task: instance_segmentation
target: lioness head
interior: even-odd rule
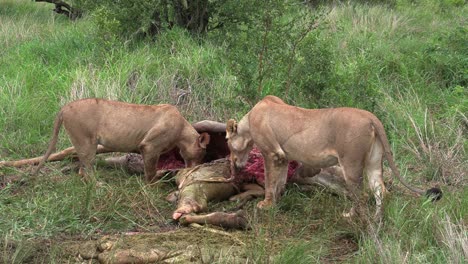
[[[206,153],[206,148],[210,141],[210,135],[205,132],[201,134],[200,135],[196,142],[190,148],[183,152],[182,148],[180,153],[183,158],[185,162],[186,167],[192,167],[198,165],[202,163]]]
[[[248,131],[244,131],[243,127],[238,126],[237,122],[231,118],[227,123],[226,128],[226,137],[229,149],[231,153],[230,158],[231,163],[238,169],[244,168],[247,162],[248,156],[253,146],[253,141]]]

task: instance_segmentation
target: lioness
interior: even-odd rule
[[[156,165],[161,154],[174,148],[178,147],[187,167],[193,166],[201,163],[206,151],[206,147],[210,139],[209,134],[205,133],[199,134],[182,116],[175,106],[165,104],[157,105],[139,105],[93,98],[74,101],[62,107],[55,120],[53,136],[51,140],[47,151],[42,160],[36,168],[34,174],[41,168],[49,156],[54,151],[62,122],[76,151],[81,164],[79,174],[86,177],[86,171],[91,171],[98,143],[106,149],[121,152],[137,152],[142,154],[144,161],[144,172],[146,181],[151,182],[155,180],[156,174]]]
[[[382,124],[377,117],[368,111],[352,108],[306,109],[288,105],[275,96],[267,96],[256,104],[237,124],[235,120],[229,120],[226,127],[228,143],[231,153],[231,162],[234,168],[243,168],[254,143],[261,151],[265,161],[265,199],[256,205],[260,208],[268,207],[276,202],[285,185],[288,160],[295,160],[300,162],[307,168],[325,168],[339,163],[342,169],[350,197],[356,202],[347,217],[355,213],[355,206],[359,205],[363,170],[367,174],[369,185],[374,194],[376,202],[376,216],[380,218],[382,211],[382,199],[386,191],[382,175],[382,160],[384,155],[387,160],[392,171],[407,188],[416,193],[423,194],[422,190],[409,186],[401,177],[393,160],[388,140]]]

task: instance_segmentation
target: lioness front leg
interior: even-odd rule
[[[259,185],[255,183],[251,183],[249,184],[245,184],[241,186],[241,188],[242,192],[229,198],[230,201],[239,201],[242,203],[257,197],[260,197],[265,195],[265,190]]]
[[[284,189],[286,183],[287,177],[288,165],[288,161],[283,157],[274,154],[272,155],[263,155],[265,158],[265,199],[257,204],[257,208],[266,208],[270,207],[275,204]]]
[[[143,158],[144,166],[145,181],[148,183],[153,183],[156,179],[156,166],[158,162],[160,154],[154,149],[155,148],[151,145],[143,145],[139,147]]]

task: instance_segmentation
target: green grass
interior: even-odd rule
[[[467,77],[468,51],[465,14],[467,7],[459,1],[402,1],[390,5],[370,4],[340,4],[324,7],[326,16],[320,27],[306,36],[298,47],[290,94],[284,96],[285,61],[279,60],[284,43],[272,43],[265,91],[285,97],[288,102],[305,107],[353,106],[367,109],[375,113],[384,123],[398,164],[404,177],[417,186],[441,185],[445,197],[435,204],[410,196],[397,184],[385,202],[384,222],[381,226],[350,222],[340,215],[351,206],[349,201],[320,190],[306,192],[290,185],[276,208],[268,211],[257,210],[253,201],[244,208],[252,225],[251,231],[231,232],[244,243],[242,256],[246,263],[308,263],[321,262],[370,263],[464,263],[467,259],[468,184],[467,127],[468,100]],[[154,40],[129,41],[103,37],[90,16],[73,22],[52,13],[51,5],[29,1],[0,0],[0,150],[0,160],[10,160],[43,155],[50,139],[53,121],[60,107],[69,101],[86,97],[97,97],[149,104],[166,103],[176,104],[189,121],[208,119],[222,121],[243,116],[252,105],[251,95],[258,99],[256,79],[247,79],[258,71],[258,54],[250,55],[258,46],[249,38],[259,38],[261,34],[234,36],[246,43],[231,43],[213,33],[203,40],[194,38],[180,28],[164,32]],[[97,167],[97,182],[83,184],[73,169],[71,160],[48,165],[42,176],[30,177],[28,168],[0,168],[0,261],[8,263],[61,263],[72,258],[63,255],[62,241],[79,240],[133,230],[156,232],[182,228],[169,223],[173,207],[163,199],[175,187],[168,183],[146,187],[140,175],[130,175],[120,170]],[[203,261],[215,263],[237,262],[229,252],[211,252]],[[5,186],[1,184],[12,177],[20,177],[26,180]],[[62,132],[58,149],[71,145]],[[230,202],[213,205],[213,210],[234,207]],[[244,51],[245,45],[251,45],[252,50]],[[187,234],[192,234],[192,230],[185,227]]]

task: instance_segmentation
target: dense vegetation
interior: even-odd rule
[[[0,0],[0,161],[41,155],[46,148],[55,114],[62,104],[79,98],[98,97],[148,104],[167,103],[176,104],[189,121],[208,119],[224,122],[229,118],[243,116],[259,99],[268,94],[277,95],[289,103],[308,108],[345,106],[358,107],[374,112],[384,123],[402,173],[414,184],[422,186],[440,185],[445,192],[444,199],[436,204],[410,197],[396,187],[386,206],[385,225],[372,232],[342,222],[340,215],[349,202],[323,193],[302,193],[292,186],[276,210],[260,217],[253,231],[259,239],[249,242],[253,262],[265,262],[273,246],[261,239],[277,239],[282,246],[273,260],[279,263],[321,261],[365,262],[377,259],[384,263],[464,263],[468,257],[467,217],[468,125],[468,44],[466,18],[467,8],[464,0],[324,1],[201,1],[210,5],[210,16],[205,28],[192,30],[178,24],[170,1],[101,1],[74,1],[86,10],[83,17],[74,21],[51,12],[49,4],[22,0]],[[62,172],[61,164],[53,164],[47,176],[30,184],[0,185],[0,241],[18,240],[14,249],[0,242],[0,260],[21,262],[30,257],[35,248],[24,241],[56,238],[59,234],[84,238],[99,230],[118,232],[136,226],[146,228],[163,223],[172,209],[161,200],[169,187],[151,188],[144,186],[139,177],[131,177],[120,171],[97,170],[107,184],[104,188],[85,185]],[[334,237],[352,235],[359,249],[345,258],[332,259]],[[0,177],[19,175],[28,178],[28,171],[0,168]],[[52,262],[57,255],[51,245],[39,262]],[[154,10],[163,10],[167,16],[154,29]],[[277,225],[274,221],[282,221],[302,232],[296,233]],[[59,149],[69,146],[68,140],[62,136]]]

